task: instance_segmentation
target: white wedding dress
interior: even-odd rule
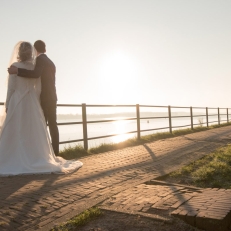
[[[42,110],[40,104],[41,81],[40,78],[36,79],[19,77],[15,75],[10,75],[8,82],[8,90],[6,104],[6,108],[8,108],[7,114],[2,126],[0,124],[0,176],[5,176],[22,174],[69,173],[75,171],[83,165],[82,162],[74,160],[66,160],[60,157],[56,157],[53,151]],[[12,65],[20,68],[33,69],[34,67],[32,62],[17,62]]]

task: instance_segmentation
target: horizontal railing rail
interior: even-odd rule
[[[189,127],[193,130],[195,126],[200,126],[204,125],[208,126],[213,123],[230,122],[229,116],[230,116],[229,112],[230,108],[200,107],[169,106],[145,105],[138,105],[140,104],[132,105],[110,105],[74,104],[57,104],[57,107],[78,107],[82,109],[82,116],[81,121],[77,122],[73,122],[57,123],[58,126],[69,125],[82,125],[83,139],[78,139],[63,141],[59,144],[63,144],[79,142],[83,142],[85,150],[89,149],[88,148],[88,141],[93,140],[112,137],[120,135],[136,133],[137,139],[140,139],[142,132],[148,132],[161,130],[168,129],[171,134],[173,129],[180,128],[185,128]],[[116,122],[118,121],[136,121],[136,130],[117,134],[119,133],[100,136],[88,137],[88,124],[105,123]],[[126,118],[111,119],[97,120],[87,120],[87,108],[91,108],[110,107],[119,107],[134,108],[134,112],[136,113],[136,117]],[[156,128],[145,129],[141,129],[141,120],[157,120],[159,119],[168,119],[168,126]],[[167,111],[165,116],[149,116],[141,117],[140,108],[165,108]],[[173,126],[171,122],[175,119],[180,119],[183,118],[190,118],[190,123],[188,124]],[[173,109],[187,109],[189,114],[190,115],[185,115],[186,111],[182,111],[183,115],[174,115],[173,113],[181,114],[179,111],[173,111]],[[194,123],[194,119],[199,117],[205,117],[206,122],[201,121],[198,123]],[[194,114],[195,110],[205,110],[199,114]],[[217,120],[208,119],[212,117],[217,116]],[[4,103],[0,101],[0,105],[4,105]],[[209,114],[209,110],[212,110],[212,114]],[[226,116],[226,119],[222,119],[222,117]],[[226,113],[223,111],[220,110],[226,110]],[[214,112],[215,109],[218,112]]]

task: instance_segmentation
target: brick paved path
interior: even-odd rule
[[[167,183],[153,180],[133,187],[125,190],[113,196],[106,200],[98,206],[102,209],[119,212],[139,215],[153,218],[153,219],[172,223],[170,214],[183,220],[187,223],[198,228],[209,231],[226,231],[231,224],[231,189],[224,189],[212,188],[204,189],[175,184]]]
[[[67,175],[34,175],[7,177],[0,177],[0,230],[47,230],[60,222],[62,222],[88,208],[93,206],[118,193],[160,176],[164,175],[192,161],[197,159],[219,147],[231,142],[231,127],[224,127],[211,130],[154,142],[147,144],[138,146],[91,156],[80,159],[84,164],[82,168],[73,174]]]

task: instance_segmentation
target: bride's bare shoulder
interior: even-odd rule
[[[20,66],[20,62],[15,62],[11,64],[12,66],[19,67]]]
[[[18,68],[31,69],[33,66],[34,65],[30,62],[14,62],[12,65]]]
[[[25,68],[26,65],[22,62],[15,62],[11,65],[19,68]]]

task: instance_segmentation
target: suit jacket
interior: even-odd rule
[[[37,78],[41,77],[41,93],[40,97],[42,105],[45,105],[52,101],[57,101],[57,96],[56,92],[55,79],[56,68],[54,64],[45,54],[40,54],[36,59],[36,64],[34,70],[30,70],[19,68],[18,69],[18,76],[22,77],[31,78]]]

